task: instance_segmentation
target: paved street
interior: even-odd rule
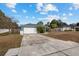
[[[24,35],[22,40],[21,47],[16,49],[10,49],[5,55],[8,56],[9,55],[22,56],[79,56],[79,50],[78,52],[79,48],[79,44],[75,42],[69,41],[63,41],[58,39],[52,38],[38,34],[30,34],[28,35]],[[12,53],[14,51],[14,54]],[[12,52],[11,51],[12,50]]]

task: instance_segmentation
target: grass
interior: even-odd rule
[[[1,35],[0,36],[0,56],[2,56],[9,50],[7,49],[14,48],[20,47],[21,42],[22,38],[22,36],[18,34],[9,34],[5,35],[3,34]]]
[[[55,38],[66,41],[73,41],[79,43],[79,32],[50,32],[46,34],[43,35],[48,36],[54,38]]]
[[[9,34],[9,32],[4,32],[6,33],[0,33],[0,36],[5,36]]]

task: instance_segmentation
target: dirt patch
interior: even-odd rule
[[[47,34],[43,34],[50,37],[56,38],[61,40],[70,41],[78,42],[79,44],[79,32],[50,32]]]
[[[8,49],[13,48],[21,47],[20,46],[22,38],[22,36],[18,34],[9,34],[5,36],[2,36],[1,34],[0,39],[0,55],[4,55],[8,50]]]

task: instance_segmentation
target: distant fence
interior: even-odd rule
[[[0,29],[0,33],[2,33],[9,32],[9,29]]]

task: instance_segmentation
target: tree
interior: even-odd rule
[[[45,28],[42,21],[41,21],[37,23],[37,32],[40,33],[44,33],[45,32]]]
[[[12,20],[13,19],[7,16],[5,16],[5,15],[0,9],[0,28],[3,29],[9,29],[9,31],[10,33],[12,29],[18,29],[19,28],[17,22]]]
[[[50,24],[50,26],[53,30],[53,28],[57,28],[58,26],[58,21],[55,19],[53,19]]]
[[[50,27],[50,22],[46,22],[48,23],[44,25]]]
[[[0,28],[4,28],[4,26],[5,22],[4,24],[5,19],[4,18],[5,14],[0,10]]]
[[[42,26],[44,24],[42,23],[44,22],[40,21],[36,24]]]
[[[63,23],[59,18],[58,23],[58,27],[63,27]]]
[[[48,32],[50,31],[50,22],[47,22],[45,25],[45,31]]]
[[[2,16],[6,16],[5,15],[0,9],[0,17]]]
[[[77,25],[73,23],[69,25],[70,27],[74,29],[74,27]]]
[[[68,26],[68,24],[64,22],[63,21],[63,26]]]
[[[11,22],[11,18],[10,20],[8,16],[4,16],[6,15],[0,10],[0,28],[8,28],[6,29],[10,28],[7,26],[9,26],[9,22]]]
[[[37,32],[40,33],[44,33],[45,31],[44,26],[37,26]]]
[[[77,26],[79,26],[79,23],[77,23]]]

